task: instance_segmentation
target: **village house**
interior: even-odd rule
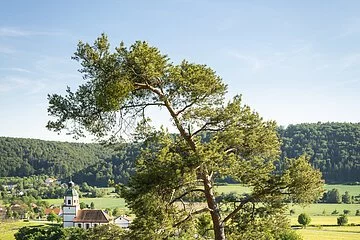
[[[48,214],[53,213],[59,216],[62,215],[62,211],[61,208],[53,206],[50,207],[45,209],[44,212],[45,215],[50,215]]]
[[[92,228],[99,225],[107,224],[110,222],[109,217],[103,210],[88,209],[80,210],[79,195],[74,186],[74,184],[71,180],[68,185],[68,189],[65,193],[64,204],[62,208],[63,212],[63,228],[72,227],[78,227],[87,229]]]
[[[114,219],[114,224],[115,224],[120,227],[123,228],[127,229],[131,223],[131,219],[129,217],[125,216],[120,216]]]

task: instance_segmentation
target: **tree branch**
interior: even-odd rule
[[[258,196],[250,196],[246,198],[240,201],[239,200],[240,204],[241,205],[239,205],[227,216],[226,216],[222,222],[223,222],[223,224],[227,222],[228,220],[232,219],[235,215],[237,213],[242,209],[244,205],[250,202],[256,198]]]
[[[210,211],[212,210],[207,207],[204,208],[200,209],[199,209],[193,212],[190,212],[188,216],[184,219],[177,223],[172,226],[175,227],[176,227],[180,225],[185,222],[191,218],[192,218],[193,215],[199,214],[205,212]]]
[[[159,102],[155,102],[153,103],[143,103],[139,104],[127,105],[122,106],[120,109],[124,109],[131,108],[140,107],[155,106],[165,106],[164,103]]]
[[[194,192],[200,192],[204,193],[204,190],[202,189],[192,189],[188,191],[175,198],[169,202],[170,205],[177,201],[181,199],[188,194]]]

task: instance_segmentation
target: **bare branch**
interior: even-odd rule
[[[202,101],[207,97],[209,96],[205,95],[201,97],[196,97],[192,102],[184,107],[178,111],[176,112],[176,116],[180,115],[183,112],[187,109],[191,107],[195,104]]]
[[[240,204],[241,205],[239,205],[227,216],[226,216],[222,222],[225,223],[229,220],[233,218],[235,215],[237,213],[242,209],[244,205],[254,200],[255,198],[255,196],[248,196],[248,197],[240,201],[239,200]]]
[[[139,104],[127,105],[122,106],[120,109],[125,109],[139,107],[155,106],[165,106],[164,103],[159,102],[156,102],[152,103],[143,103]]]
[[[206,128],[211,125],[217,124],[220,122],[214,121],[210,121],[208,122],[207,122],[201,127],[193,133],[192,134],[191,136],[194,136],[203,131],[207,130],[208,131],[212,131],[214,132],[219,131],[220,131],[224,128],[216,128],[218,129],[212,128]]]
[[[204,207],[206,208],[199,209],[193,212],[190,212],[188,216],[184,219],[177,223],[172,226],[175,227],[176,227],[180,225],[188,220],[192,218],[193,215],[199,214],[205,212],[210,211],[212,210],[207,207]]]
[[[204,190],[202,189],[192,189],[188,191],[175,198],[169,202],[170,205],[177,201],[181,199],[185,196],[193,192],[200,192],[204,193]]]

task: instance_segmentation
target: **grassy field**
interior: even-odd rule
[[[305,229],[297,230],[296,231],[306,240],[356,240],[360,239],[360,226],[348,226],[350,227],[345,226],[343,227],[309,227]]]
[[[95,208],[99,209],[112,208],[117,208],[117,207],[121,208],[125,208],[125,203],[124,199],[120,198],[108,197],[104,198],[81,198],[80,201],[90,205],[91,202],[94,202]],[[45,201],[50,202],[48,203],[56,205],[60,206],[63,202],[63,199],[46,199]]]
[[[344,209],[350,210],[349,223],[360,224],[360,216],[354,216],[357,209],[360,209],[360,204],[311,204],[305,207],[297,205],[289,205],[289,210],[291,209],[295,210],[295,214],[288,216],[292,225],[298,225],[297,220],[297,216],[301,213],[307,213],[312,217],[311,225],[315,226],[326,225],[336,225],[338,216],[330,214],[336,209],[341,215]],[[297,230],[304,238],[304,240],[326,239],[329,240],[347,240],[360,239],[360,226],[347,226],[341,227],[331,226],[325,226],[323,227],[309,227],[306,229],[301,229]],[[125,203],[124,199],[114,197],[114,193],[103,198],[81,198],[80,201],[90,205],[93,201],[96,209],[114,208],[118,207],[125,209]],[[42,222],[20,222],[0,222],[0,240],[14,240],[14,233],[20,228],[24,226],[32,226],[46,223]],[[250,188],[237,184],[231,184],[223,186],[216,186],[216,192],[231,193],[229,192],[245,193],[250,192]],[[344,185],[325,185],[325,189],[328,190],[335,188],[339,190],[340,194],[344,194],[346,190],[352,195],[360,195],[360,186]],[[63,203],[63,199],[46,199],[50,204],[54,204],[59,206]],[[114,190],[111,188],[107,188],[109,192]]]
[[[345,191],[348,191],[350,195],[354,196],[359,195],[360,195],[360,185],[337,185],[339,184],[334,185],[330,184],[326,184],[325,187],[326,190],[330,190],[335,188],[336,190],[337,188],[340,194],[341,195],[345,193]]]
[[[311,221],[310,225],[320,226],[321,225],[337,225],[337,218],[340,216],[311,216]],[[351,224],[360,224],[360,216],[348,216],[348,223]],[[298,214],[296,214],[294,215],[289,217],[291,225],[299,225],[298,220],[297,222]]]
[[[15,239],[14,235],[18,230],[19,228],[27,226],[41,226],[45,224],[46,224],[46,222],[32,221],[28,222],[20,221],[7,221],[5,222],[0,222],[0,232],[1,240],[13,240]]]
[[[228,193],[232,192],[241,193],[249,193],[251,189],[240,184],[227,184],[229,185],[219,186],[218,186],[215,188],[217,192],[222,193]]]
[[[333,184],[335,185],[329,184],[325,184],[324,188],[325,188],[326,191],[333,189],[338,189],[338,190],[340,194],[341,195],[345,193],[345,191],[348,191],[350,195],[354,196],[359,195],[360,195],[360,185],[345,185]],[[229,193],[230,192],[234,192],[241,193],[248,192],[251,190],[247,187],[242,186],[244,185],[238,184],[229,184],[227,185],[221,186],[217,186],[216,189],[219,192]]]
[[[331,214],[334,210],[338,210],[339,214],[343,214],[343,210],[350,210],[350,214],[348,215],[355,215],[356,211],[356,210],[360,209],[360,204],[327,204],[320,203],[316,204],[311,204],[307,206],[303,207],[299,205],[289,205],[289,209],[291,209],[295,210],[295,215],[297,215],[301,213],[306,213],[312,216],[323,215],[331,215]]]

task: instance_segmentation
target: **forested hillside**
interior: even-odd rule
[[[306,124],[290,125],[286,128],[280,128],[279,133],[282,140],[282,158],[288,157],[293,158],[305,153],[311,158],[311,161],[315,167],[321,170],[327,183],[334,182],[339,182],[339,183],[360,181],[360,123],[315,123],[313,124]]]
[[[105,159],[111,156],[112,152],[110,149],[105,149],[99,145],[95,144],[88,144],[46,141],[31,139],[12,138],[2,137],[0,139],[0,176],[26,176],[36,174],[44,174],[65,177],[69,176],[85,168],[90,165],[97,163],[101,159]]]
[[[134,161],[140,150],[140,144],[121,145],[115,149],[96,144],[68,143],[16,138],[0,137],[0,177],[15,176],[24,176],[44,174],[64,178],[71,176],[77,183],[86,182],[91,185],[106,186],[109,179],[125,183],[134,169]],[[286,157],[293,158],[305,153],[310,157],[313,165],[321,170],[326,181],[339,183],[360,181],[360,124],[348,123],[316,123],[314,124],[307,124],[289,125],[288,127],[279,129],[279,134],[282,139],[282,159]]]

